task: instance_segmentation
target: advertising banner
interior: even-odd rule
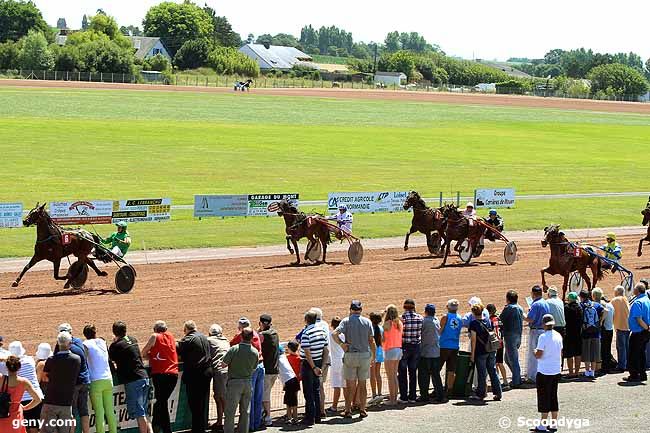
[[[113,203],[112,214],[113,224],[119,221],[136,222],[167,221],[171,219],[171,198],[159,198],[157,199],[134,199],[115,201]]]
[[[22,227],[22,219],[23,207],[22,203],[0,203],[0,228]]]
[[[269,210],[269,205],[284,199],[286,199],[297,207],[299,203],[299,193],[285,193],[283,194],[256,194],[248,195],[248,205],[247,216],[276,216],[277,212],[273,212]]]
[[[350,192],[346,193],[328,193],[328,211],[333,212],[337,211],[340,205],[346,205],[349,211],[353,213],[378,212],[393,212],[404,211],[403,205],[409,192]]]
[[[95,200],[93,201],[76,201],[54,202],[49,204],[50,215],[55,223],[64,225],[77,224],[112,224],[113,201],[109,200]]]
[[[194,217],[215,217],[246,216],[248,213],[248,195],[195,195],[194,206]]]
[[[515,190],[512,188],[503,188],[499,189],[476,189],[475,192],[474,200],[476,208],[489,208],[508,207],[506,208],[514,207],[515,203]]]

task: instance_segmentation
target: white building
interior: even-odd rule
[[[171,57],[169,53],[159,37],[128,36],[129,40],[130,39],[135,50],[135,56],[140,59],[144,59],[150,57],[160,54],[171,60]]]
[[[295,65],[299,63],[308,63],[313,62],[313,58],[307,54],[293,47],[278,46],[257,44],[246,44],[239,49],[239,51],[257,62],[261,71],[270,70],[290,70]]]
[[[374,82],[378,84],[382,84],[386,86],[399,86],[406,82],[407,77],[404,73],[400,72],[376,72],[374,76]]]

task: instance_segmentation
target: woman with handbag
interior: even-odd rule
[[[36,392],[29,380],[18,376],[17,373],[20,369],[21,363],[19,358],[12,355],[6,360],[6,364],[8,375],[0,375],[0,432],[22,433],[26,433],[26,429],[24,423],[23,412],[30,410],[39,405],[41,401],[41,397]],[[29,393],[32,399],[30,403],[24,406],[20,403],[25,392]]]
[[[487,377],[489,374],[491,383],[493,396],[493,400],[497,401],[501,400],[502,394],[502,388],[496,368],[496,353],[498,349],[499,343],[498,339],[495,334],[490,320],[483,317],[483,305],[479,303],[472,306],[472,313],[475,319],[471,321],[469,328],[471,337],[471,352],[470,361],[477,366],[478,381],[476,394],[470,397],[471,400],[476,400],[483,401],[486,396]]]

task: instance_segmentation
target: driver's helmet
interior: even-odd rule
[[[339,211],[347,211],[347,206],[343,204],[338,207]]]
[[[474,206],[473,202],[469,202],[466,204],[466,208],[472,208],[473,210]]]
[[[492,216],[496,216],[497,214],[497,213],[496,209],[490,209],[489,211],[489,215]]]
[[[119,227],[123,228],[127,228],[128,224],[126,221],[120,221],[116,223],[116,226]]]

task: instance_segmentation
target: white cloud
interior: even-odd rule
[[[335,25],[353,33],[355,40],[382,41],[386,33],[393,30],[419,32],[430,42],[437,43],[448,53],[468,58],[501,59],[518,56],[541,57],[548,49],[586,47],[602,52],[635,51],[645,59],[650,55],[643,17],[650,15],[650,3],[631,0],[619,0],[614,3],[604,0],[549,0],[542,2],[507,0],[492,2],[469,0],[450,2],[419,0],[404,3],[381,0],[373,2],[340,2],[328,6],[297,0],[282,0],[278,2],[255,0],[233,1],[197,0],[198,4],[208,3],[221,15],[225,15],[241,35],[285,32],[298,36],[302,25],[310,23],[317,27]],[[115,17],[121,25],[140,25],[147,10],[160,0],[34,0],[52,26],[59,17],[65,17],[70,28],[79,28],[84,13],[92,16],[99,7]]]

